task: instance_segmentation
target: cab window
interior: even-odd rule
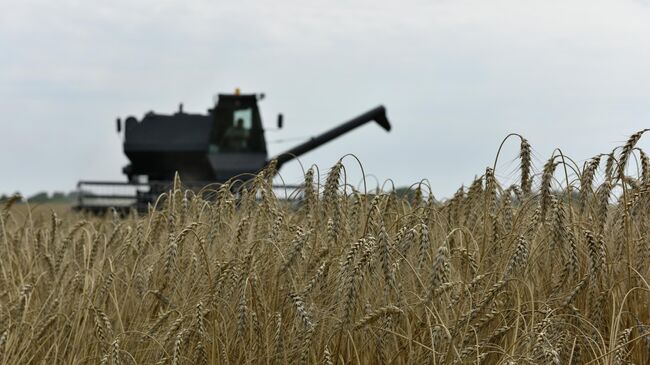
[[[252,112],[252,108],[248,108],[246,109],[235,110],[233,113],[233,117],[232,126],[236,126],[238,121],[241,120],[243,121],[243,128],[247,130],[253,129],[252,128],[252,118],[253,120]]]

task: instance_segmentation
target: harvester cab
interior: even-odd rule
[[[95,211],[102,211],[112,207],[135,207],[143,211],[148,204],[154,202],[158,195],[168,189],[176,174],[190,187],[198,187],[216,183],[223,183],[232,179],[247,180],[275,159],[278,169],[285,163],[306,153],[370,121],[375,121],[388,132],[391,128],[383,106],[379,106],[276,156],[269,158],[262,121],[257,102],[263,98],[263,94],[241,94],[238,89],[234,94],[219,94],[212,108],[205,114],[186,113],[181,105],[176,113],[168,115],[149,112],[140,120],[132,116],[127,117],[124,122],[123,151],[130,162],[123,169],[128,182],[82,181],[78,183],[78,208]],[[117,119],[117,132],[122,132],[122,121]],[[283,120],[281,113],[278,117],[278,128],[282,128]]]

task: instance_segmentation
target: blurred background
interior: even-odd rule
[[[305,166],[316,162],[324,172],[346,153],[354,153],[362,162],[371,186],[390,177],[399,186],[407,186],[424,178],[429,179],[436,197],[446,197],[491,166],[501,140],[512,131],[529,138],[538,170],[556,147],[579,162],[624,142],[630,134],[647,126],[650,113],[650,1],[517,1],[513,0],[479,1],[337,1],[252,1],[221,2],[197,0],[183,1],[1,1],[0,31],[0,193],[19,191],[27,197],[42,191],[71,191],[79,179],[126,180],[120,169],[128,162],[122,152],[121,138],[115,131],[115,118],[133,115],[140,119],[147,111],[174,113],[182,101],[186,112],[205,113],[218,92],[266,93],[260,107],[266,128],[273,129],[277,113],[284,113],[285,129],[265,132],[271,156],[379,104],[385,105],[394,129],[388,134],[372,123],[300,158]],[[496,175],[501,179],[517,179],[518,140],[511,140],[504,149]],[[293,161],[280,171],[286,182],[296,183],[302,180],[302,169]],[[361,173],[351,159],[346,161],[352,184],[361,180]]]

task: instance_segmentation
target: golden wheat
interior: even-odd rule
[[[300,200],[290,202],[277,198],[272,189],[273,165],[235,192],[236,182],[221,186],[213,193],[184,190],[179,179],[148,214],[92,216],[60,211],[46,218],[15,209],[19,196],[6,201],[0,213],[0,364],[283,364],[287,363],[322,364],[645,364],[650,362],[650,272],[647,263],[650,256],[650,164],[648,156],[636,146],[645,131],[639,131],[617,153],[600,154],[584,163],[580,170],[560,153],[552,156],[537,175],[533,174],[530,143],[520,137],[520,179],[517,185],[502,185],[493,166],[447,201],[436,201],[425,183],[415,184],[413,194],[400,197],[393,191],[360,192],[345,182],[345,165],[340,161],[321,179],[316,168],[308,169]],[[631,165],[640,160],[640,171]]]

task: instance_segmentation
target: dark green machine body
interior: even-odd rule
[[[141,210],[154,201],[159,194],[165,191],[178,172],[184,184],[197,187],[213,183],[223,183],[231,179],[248,180],[273,160],[277,162],[278,169],[285,163],[322,145],[370,121],[375,121],[388,132],[391,128],[383,105],[372,109],[276,156],[269,158],[262,121],[258,107],[258,100],[264,97],[253,94],[242,95],[236,94],[219,94],[214,106],[205,114],[192,114],[184,112],[181,105],[177,113],[168,115],[149,112],[140,120],[132,116],[125,119],[123,150],[130,162],[122,169],[129,182],[83,181],[78,182],[79,197],[78,208],[100,211],[110,207],[136,207]],[[121,131],[122,123],[118,118],[117,129]],[[282,115],[278,120],[278,128],[282,127]]]
[[[171,181],[177,171],[183,181],[210,181],[223,182],[237,175],[254,172],[260,169],[265,165],[267,158],[266,144],[256,95],[219,95],[218,103],[205,114],[188,114],[180,110],[172,115],[149,113],[140,121],[131,116],[125,120],[124,151],[131,163],[122,169],[131,182],[141,176],[147,176],[149,181]],[[233,143],[229,130],[238,130],[240,134],[238,141]]]
[[[147,113],[141,121],[131,116],[125,120],[124,151],[131,163],[122,169],[130,181],[135,181],[141,176],[146,176],[148,181],[171,181],[177,171],[183,181],[224,182],[234,177],[244,179],[262,169],[269,161],[263,127],[257,103],[258,95],[220,94],[214,107],[208,110],[208,114],[190,114],[183,112],[182,107],[177,113],[170,115]],[[273,158],[278,161],[279,166],[357,127],[373,120],[378,122],[385,130],[390,130],[390,125],[386,117],[384,108],[380,106],[367,112]]]

